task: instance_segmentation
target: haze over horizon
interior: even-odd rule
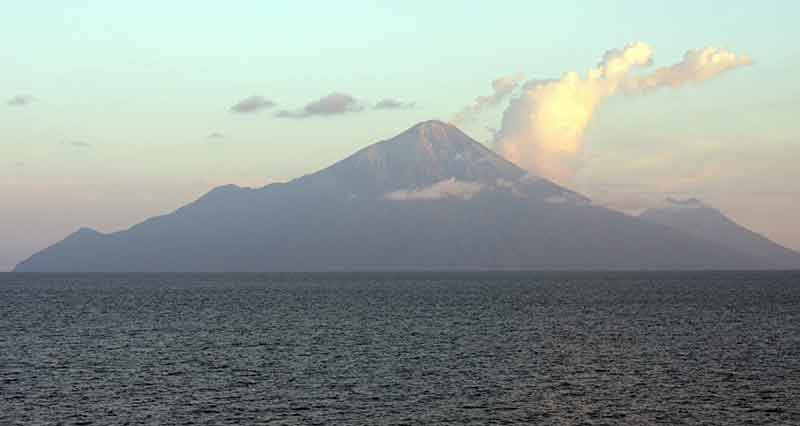
[[[613,8],[577,2],[546,8],[512,2],[471,8],[457,3],[350,4],[307,7],[254,3],[235,9],[222,5],[193,5],[187,21],[184,3],[120,5],[88,0],[76,6],[31,2],[9,6],[0,36],[0,61],[5,65],[0,86],[0,192],[3,214],[0,224],[0,271],[10,269],[19,261],[84,226],[104,231],[122,230],[146,218],[173,210],[222,184],[260,187],[272,181],[284,181],[319,170],[363,147],[391,137],[418,122],[434,118],[455,123],[468,134],[535,175],[540,174],[614,209],[635,213],[669,198],[698,197],[753,230],[800,251],[799,155],[800,63],[793,20],[800,7],[791,3],[717,5],[663,2],[645,14],[632,2],[617,2]]]

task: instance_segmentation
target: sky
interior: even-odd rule
[[[0,272],[84,226],[107,232],[125,229],[147,217],[167,213],[225,183],[256,187],[314,172],[369,144],[389,138],[420,121],[434,119],[454,122],[471,136],[521,165],[591,197],[594,202],[634,214],[670,196],[701,198],[745,226],[800,251],[800,119],[800,30],[796,24],[800,3],[784,1],[740,2],[653,1],[557,2],[497,1],[314,2],[92,1],[57,2],[32,0],[5,5],[0,33]],[[646,59],[615,77],[590,77],[609,72],[609,62],[639,52]],[[528,120],[532,111],[543,117],[551,104],[557,107],[555,134]],[[730,67],[705,68],[692,58],[728,58]],[[570,89],[565,98],[547,94]]]

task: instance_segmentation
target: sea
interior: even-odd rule
[[[0,274],[0,425],[800,425],[800,272],[439,272],[435,273],[192,274]]]

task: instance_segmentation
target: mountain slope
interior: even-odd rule
[[[528,176],[524,171],[473,140],[452,125],[434,121],[419,124],[392,139],[374,144],[323,170],[285,183],[256,189],[222,186],[172,213],[147,220],[127,230],[106,235],[84,230],[18,264],[17,271],[279,271],[477,269],[704,269],[767,268],[775,266],[768,261],[665,227],[592,205],[587,198],[544,179]]]
[[[678,200],[667,198],[663,207],[645,210],[639,217],[647,221],[664,225],[690,234],[703,239],[762,259],[774,265],[784,268],[800,268],[800,254],[784,247],[734,222],[718,210],[703,203],[698,199]]]
[[[444,181],[473,182],[483,185],[496,186],[525,180],[528,190],[538,189],[542,194],[553,195],[572,192],[543,179],[525,179],[528,173],[472,139],[453,125],[437,121],[426,121],[412,127],[394,138],[371,145],[321,171],[301,177],[289,184],[302,187],[304,191],[313,191],[364,198],[378,198],[393,191],[428,187]]]

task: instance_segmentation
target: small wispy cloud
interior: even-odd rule
[[[207,137],[207,139],[224,139],[225,137],[225,135],[223,133],[219,132],[211,132]]]
[[[282,110],[275,113],[275,117],[282,118],[291,118],[298,119],[309,118],[319,116],[332,116],[343,115],[349,113],[354,113],[363,111],[364,107],[352,96],[348,94],[339,92],[335,92],[309,103],[301,109],[292,111],[290,110]]]
[[[6,103],[8,106],[17,107],[27,106],[37,99],[31,95],[24,94],[20,94],[12,97]]]
[[[269,99],[258,95],[253,95],[239,101],[229,108],[229,112],[240,114],[247,114],[260,112],[260,111],[274,107],[276,103]]]
[[[67,141],[62,141],[61,143],[62,145],[80,149],[86,149],[91,148],[94,146],[93,145],[87,142],[78,140],[69,140]]]
[[[497,105],[510,96],[523,80],[524,74],[520,72],[514,74],[498,78],[492,82],[493,93],[490,95],[477,97],[472,104],[465,107],[455,114],[452,120],[453,124],[459,125],[475,121],[476,117],[486,109]]]
[[[400,110],[411,109],[416,106],[416,102],[405,102],[398,100],[394,98],[384,98],[374,105],[373,110]]]

